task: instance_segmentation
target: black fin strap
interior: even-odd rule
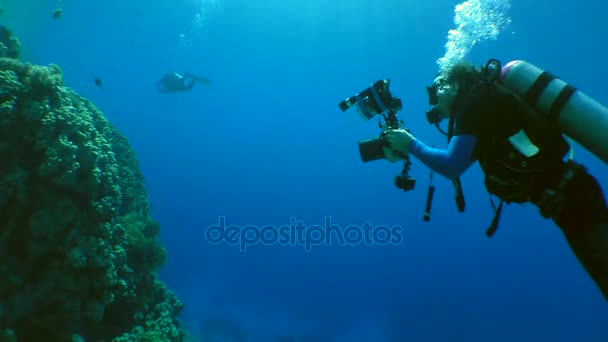
[[[561,91],[553,103],[548,114],[548,120],[553,123],[557,122],[558,117],[566,103],[570,98],[577,90],[576,88],[572,86],[567,84]]]
[[[486,234],[488,237],[492,237],[496,231],[498,227],[499,220],[501,213],[504,200],[501,200],[497,209],[494,216],[491,226],[487,229]]]

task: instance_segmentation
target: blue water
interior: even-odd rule
[[[67,85],[93,100],[130,141],[138,156],[145,176],[154,218],[162,224],[161,240],[170,256],[160,275],[186,305],[181,318],[193,334],[202,337],[206,319],[227,321],[261,342],[270,335],[318,336],[320,341],[607,341],[608,306],[553,224],[541,218],[532,206],[506,206],[497,234],[489,240],[484,234],[493,214],[477,164],[462,177],[468,207],[464,213],[457,212],[450,183],[435,174],[436,190],[431,222],[422,220],[430,170],[414,159],[410,174],[418,180],[415,189],[406,193],[394,187],[392,178],[401,171],[401,164],[384,161],[361,163],[356,142],[379,135],[376,121],[364,122],[353,109],[342,113],[337,103],[381,78],[392,78],[391,91],[403,99],[404,109],[399,114],[414,135],[429,144],[445,147],[445,139],[423,118],[428,106],[425,89],[436,73],[458,1],[288,0],[241,0],[207,1],[203,7],[195,0],[115,1],[1,1],[5,10],[0,19],[12,29],[23,43],[23,58],[35,64],[60,64]],[[601,102],[608,104],[605,35],[608,4],[603,0],[513,1],[510,13],[512,22],[497,39],[478,43],[466,58],[478,65],[493,57],[503,60],[524,59],[553,72]],[[242,251],[238,246],[207,243],[204,230],[222,218],[233,225],[288,225],[292,217],[308,225],[323,224],[326,216],[340,226],[371,224],[402,227],[402,240],[397,245],[322,245],[307,249],[300,245],[253,245]],[[189,94],[160,95],[154,85],[165,72],[189,72],[214,81],[212,85],[195,87]],[[579,146],[575,156],[608,188],[607,166]],[[53,8],[63,8],[61,19],[52,19]],[[103,91],[92,83],[95,76],[103,80]]]

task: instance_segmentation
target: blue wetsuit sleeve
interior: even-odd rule
[[[451,139],[447,149],[438,149],[430,147],[418,140],[413,140],[409,147],[409,153],[413,155],[429,168],[451,180],[456,179],[475,162],[473,155],[477,141],[477,137],[470,135],[457,135]]]

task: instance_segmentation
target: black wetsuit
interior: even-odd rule
[[[474,154],[486,176],[485,184],[488,190],[507,202],[533,202],[545,217],[550,217],[562,230],[574,253],[608,300],[608,211],[603,193],[598,181],[579,164],[562,160],[568,147],[560,133],[548,123],[529,111],[525,105],[508,93],[490,85],[481,85],[471,88],[458,97],[453,107],[455,124],[454,135],[467,134],[476,136],[478,140]],[[534,144],[540,147],[540,152],[529,159],[512,147],[507,139],[525,127],[526,133]],[[545,195],[559,188],[560,208],[547,214],[544,202]],[[579,170],[566,185],[560,187],[560,183],[569,170]]]

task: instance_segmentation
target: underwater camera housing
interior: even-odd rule
[[[345,111],[354,105],[357,105],[357,109],[364,119],[369,120],[375,116],[387,111],[391,111],[395,113],[402,109],[402,104],[401,99],[392,96],[389,89],[390,85],[390,79],[383,79],[375,82],[369,87],[358,93],[340,102],[339,105],[342,111]]]
[[[398,120],[397,112],[402,109],[402,103],[401,99],[392,95],[390,91],[390,79],[382,79],[373,83],[371,86],[356,94],[347,98],[339,103],[340,110],[345,111],[354,106],[363,119],[367,121],[377,116],[381,115],[379,126],[382,130],[381,134],[377,137],[365,140],[359,141],[359,150],[362,161],[367,162],[380,159],[385,159],[384,147],[388,146],[385,136],[385,132],[390,129],[397,129],[403,127],[403,121]],[[407,192],[415,187],[415,179],[411,178],[408,174],[411,163],[408,156],[406,154],[404,167],[401,175],[395,178],[395,186]]]
[[[402,109],[402,103],[400,99],[392,96],[389,89],[390,83],[390,79],[385,79],[374,82],[370,87],[365,89],[359,93],[347,98],[339,103],[341,110],[345,111],[355,105],[358,112],[365,121],[370,120],[376,116],[383,114],[386,120],[386,125],[379,125],[383,130],[379,137],[366,140],[359,142],[359,149],[363,162],[367,162],[379,159],[385,158],[383,147],[387,146],[383,133],[388,129],[400,127],[396,114],[397,111]]]

